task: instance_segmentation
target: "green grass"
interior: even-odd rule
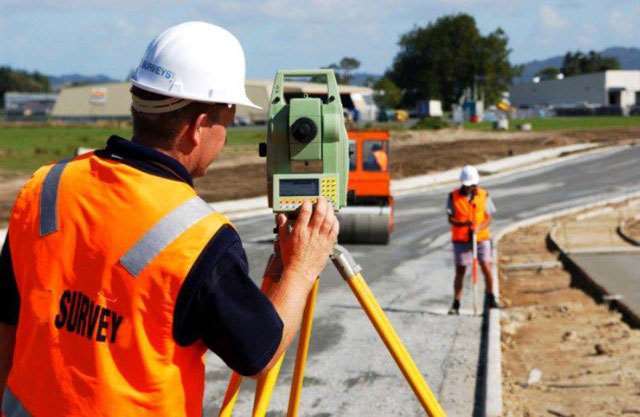
[[[0,170],[28,173],[45,164],[73,156],[77,147],[101,148],[111,134],[115,134],[127,138],[131,137],[131,128],[84,126],[16,125],[1,125],[0,130]],[[518,124],[531,122],[534,131],[543,131],[561,129],[573,130],[640,126],[640,116],[626,117],[602,116],[600,117],[570,117],[535,119],[524,119],[512,121],[511,126],[513,130]],[[257,143],[266,139],[266,126],[256,127],[236,127],[228,129],[228,142],[232,150],[243,151],[255,151]],[[405,129],[403,124],[395,122],[374,123],[368,128]],[[492,130],[492,125],[489,121],[476,124],[465,123],[465,128],[472,130]]]
[[[73,156],[77,147],[99,148],[104,147],[107,139],[114,134],[127,138],[131,138],[131,128],[84,126],[17,126],[5,125],[0,127],[0,169],[23,173],[28,173],[45,164]],[[228,144],[234,147],[255,149],[255,145],[266,137],[266,127],[237,127],[228,129]]]
[[[511,130],[515,130],[518,124],[531,123],[534,131],[565,130],[586,130],[604,128],[613,128],[636,127],[640,126],[640,116],[620,117],[622,116],[592,116],[588,117],[557,117],[511,120],[510,123]],[[492,122],[471,123],[467,122],[464,125],[464,129],[487,131],[493,130]]]

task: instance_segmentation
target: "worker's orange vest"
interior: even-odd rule
[[[459,189],[457,189],[451,193],[453,209],[454,211],[453,220],[460,222],[466,222],[470,221],[478,225],[482,223],[486,220],[486,211],[487,191],[477,186],[477,191],[472,201],[469,201],[468,196],[462,195]],[[451,226],[452,241],[459,243],[465,243],[471,241],[470,227],[466,226]],[[482,241],[490,239],[490,233],[488,227],[477,232],[477,240]]]
[[[40,168],[21,191],[11,215],[9,235],[13,264],[20,300],[19,319],[13,364],[5,393],[3,412],[8,417],[28,415],[40,417],[131,416],[201,416],[204,384],[204,345],[200,340],[187,347],[178,346],[173,337],[173,317],[177,297],[186,276],[206,244],[228,220],[212,210],[188,184],[144,173],[123,163],[88,154],[69,162]]]
[[[388,157],[387,155],[384,151],[381,150],[373,152],[373,154],[377,163],[381,170],[382,171],[387,171],[388,167]]]

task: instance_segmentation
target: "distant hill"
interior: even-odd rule
[[[101,74],[88,76],[77,74],[66,74],[59,76],[48,76],[52,90],[58,90],[63,87],[74,83],[87,84],[95,84],[116,82],[120,82],[123,80],[117,80]],[[351,83],[353,85],[364,86],[368,86],[368,82],[371,78],[374,82],[382,76],[380,75],[358,72],[360,73],[353,73]]]
[[[89,75],[89,76],[78,74],[66,74],[59,76],[48,76],[49,80],[52,90],[57,90],[65,86],[70,85],[75,83],[82,84],[95,84],[117,82],[122,80],[117,80],[101,74],[97,75]]]
[[[622,69],[640,69],[640,49],[638,48],[611,47],[599,52],[601,54],[606,57],[616,57],[620,63]],[[529,81],[535,76],[537,72],[546,67],[552,67],[561,68],[564,55],[559,55],[543,60],[536,60],[524,63],[524,70],[522,76],[514,80],[515,83]]]

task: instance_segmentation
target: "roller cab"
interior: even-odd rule
[[[347,135],[349,139],[349,167],[350,171],[348,184],[347,207],[343,208],[338,214],[340,222],[340,232],[339,239],[340,243],[388,244],[393,227],[393,198],[390,191],[389,137],[389,131],[371,131],[348,131]]]

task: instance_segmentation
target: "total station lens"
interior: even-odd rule
[[[302,143],[309,143],[314,139],[317,134],[318,129],[316,123],[311,119],[307,117],[301,117],[295,121],[291,127],[292,136],[298,141]]]

